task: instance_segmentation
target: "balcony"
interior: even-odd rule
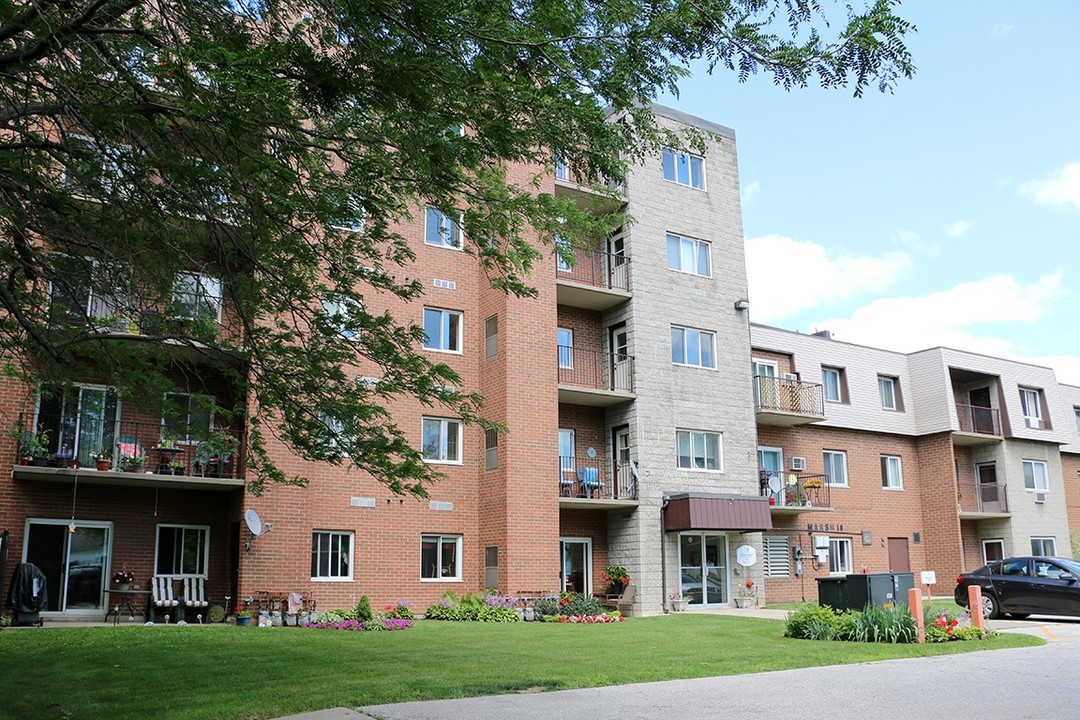
[[[593,188],[573,167],[564,161],[558,160],[555,166],[555,196],[567,196],[572,197],[579,208],[599,214],[604,214],[617,211],[625,201],[626,192],[625,188],[611,181],[601,179],[601,187],[616,194],[615,197],[608,196],[601,191]]]
[[[1002,440],[1002,434],[999,409],[994,408],[969,405],[957,403],[956,408],[959,430],[953,433],[953,440],[955,445],[977,445],[997,442]]]
[[[163,422],[143,422],[117,418],[118,411],[114,405],[105,404],[91,412],[75,415],[52,416],[39,414],[37,418],[37,433],[26,429],[21,435],[13,469],[14,478],[23,480],[67,482],[77,477],[80,483],[98,485],[228,490],[243,487],[244,448],[236,433],[222,429],[198,433],[191,427],[188,432],[173,432],[173,439],[163,439]]]
[[[774,514],[797,514],[809,512],[831,512],[831,487],[827,482],[826,474],[790,474],[785,477],[784,472],[772,470],[759,470],[760,495],[769,499],[770,511]]]
[[[615,463],[609,459],[571,456],[559,456],[558,485],[561,507],[580,508],[594,508],[598,506],[614,506],[621,507],[637,505],[637,475],[632,463]]]
[[[558,382],[559,402],[596,407],[605,407],[631,401],[634,397],[634,357],[628,355],[560,345],[558,349]]]
[[[817,422],[825,419],[822,385],[795,380],[764,376],[753,376],[756,420],[759,424],[774,426],[794,426]]]
[[[1011,517],[1007,495],[1007,488],[1005,484],[997,483],[981,483],[976,481],[961,488],[959,505],[959,518],[963,520],[976,520],[1006,518]]]
[[[595,250],[575,250],[575,263],[571,266],[561,261],[557,261],[557,300],[559,304],[599,311],[606,310],[631,298],[630,288],[631,260],[624,255]]]

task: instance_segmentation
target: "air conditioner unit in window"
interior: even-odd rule
[[[792,456],[790,462],[791,470],[796,471],[804,471],[806,468],[806,459],[803,457]]]
[[[790,373],[786,372],[782,374],[782,379],[789,381],[798,381],[799,377],[797,373]]]
[[[1041,504],[1046,502],[1047,497],[1047,493],[1044,491],[1036,491],[1034,494],[1034,499],[1035,503]]]

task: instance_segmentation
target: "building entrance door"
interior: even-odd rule
[[[561,590],[589,595],[592,591],[591,584],[591,538],[564,538],[560,540],[561,550]]]
[[[689,605],[701,607],[725,605],[729,603],[728,582],[728,545],[726,535],[719,534],[691,533],[680,535],[680,594],[689,601]]]
[[[79,614],[103,614],[105,591],[109,582],[106,572],[111,544],[111,525],[107,523],[77,523],[71,531],[68,520],[30,520],[27,527],[25,561],[38,566],[46,576],[48,601],[46,611]]]

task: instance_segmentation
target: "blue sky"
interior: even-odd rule
[[[831,330],[837,339],[906,352],[941,345],[1052,366],[1061,382],[1080,385],[1080,332],[1076,332],[1078,309],[1080,190],[1080,3],[1069,0],[1024,3],[995,0],[908,0],[897,11],[919,30],[908,41],[918,72],[889,95],[870,90],[859,100],[848,90],[795,89],[788,93],[761,74],[740,85],[730,71],[700,72],[682,83],[680,96],[659,101],[735,129],[739,157],[752,321],[800,331]]]

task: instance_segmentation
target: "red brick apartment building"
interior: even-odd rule
[[[376,606],[404,598],[420,611],[449,591],[460,594],[490,588],[506,593],[603,592],[601,572],[608,563],[626,566],[637,589],[635,612],[661,613],[671,593],[681,592],[697,607],[727,607],[747,576],[761,583],[763,563],[738,564],[736,548],[761,557],[763,532],[776,523],[793,531],[776,537],[795,539],[804,516],[773,515],[759,489],[752,383],[746,369],[750,356],[738,174],[733,131],[657,105],[657,120],[669,129],[694,128],[712,133],[704,156],[665,149],[632,170],[622,200],[634,222],[591,248],[577,248],[572,266],[551,256],[536,266],[534,298],[516,298],[492,289],[472,257],[462,251],[457,224],[434,209],[414,208],[413,223],[402,229],[417,257],[404,272],[427,288],[421,301],[384,307],[427,330],[424,350],[458,371],[463,389],[482,393],[487,417],[506,424],[508,433],[485,432],[416,402],[400,401],[391,408],[395,419],[445,474],[425,501],[391,495],[380,482],[355,470],[301,461],[271,439],[268,451],[286,474],[308,476],[310,487],[272,486],[260,497],[245,491],[245,426],[223,426],[200,409],[200,395],[249,403],[227,379],[204,372],[176,373],[181,389],[154,407],[127,407],[103,378],[89,376],[69,393],[39,396],[38,389],[0,380],[0,415],[6,427],[47,428],[42,451],[60,455],[62,468],[23,463],[14,438],[0,438],[0,454],[12,468],[0,481],[0,529],[10,531],[10,562],[31,561],[46,572],[50,589],[46,620],[104,615],[112,574],[126,567],[146,589],[154,578],[202,578],[211,601],[224,607],[296,591],[310,595],[320,608],[349,607],[366,594]],[[180,268],[178,307],[211,313],[224,327],[234,320],[218,279]],[[928,522],[912,494],[919,482],[911,477],[885,517],[890,537],[920,526],[932,543],[914,546],[914,565],[944,532]],[[591,192],[575,183],[572,169],[558,165],[539,190],[589,201]],[[862,507],[839,508],[824,521],[856,526]],[[769,580],[782,598],[799,594],[797,581]],[[265,532],[254,538],[244,520],[255,511]],[[960,553],[943,551],[940,569],[961,565]],[[812,458],[809,436],[787,450]],[[880,564],[880,557],[859,550],[854,562]],[[903,453],[923,452],[924,443],[911,437]],[[111,451],[113,458],[98,470],[93,455]],[[367,368],[354,369],[361,382],[378,382]],[[146,465],[134,466],[121,458],[146,453]],[[943,429],[941,453],[953,452],[950,434]],[[795,430],[765,426],[762,433],[792,434]],[[980,521],[964,521],[965,532],[975,533]],[[535,168],[520,168],[522,183]]]
[[[941,347],[905,355],[831,340],[827,333],[807,335],[754,324],[751,329],[761,493],[769,498],[774,528],[763,538],[765,587],[771,602],[817,599],[817,578],[853,573],[913,572],[918,585],[923,570],[935,572],[934,594],[951,594],[956,575],[1001,556],[1030,554],[1071,555],[1070,519],[1080,518],[1080,388],[1059,384],[1049,369]]]

